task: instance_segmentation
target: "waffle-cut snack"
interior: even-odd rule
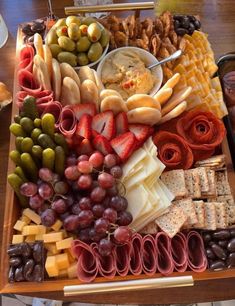
[[[188,195],[188,192],[186,187],[184,174],[184,170],[180,169],[179,170],[175,170],[169,171],[162,173],[161,178],[162,181],[167,187],[174,195],[176,199],[182,197],[184,197]]]
[[[194,224],[196,224],[198,221],[195,209],[193,202],[191,198],[184,198],[184,199],[173,201],[172,203],[178,207],[180,207],[184,212],[187,216],[187,220],[185,226],[190,227]]]
[[[205,226],[205,217],[204,202],[203,200],[199,200],[197,201],[193,201],[194,206],[196,214],[198,221],[197,223],[193,225],[193,228],[199,228],[197,229],[204,228]]]

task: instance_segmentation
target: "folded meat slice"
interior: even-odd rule
[[[167,234],[163,232],[158,232],[155,238],[157,254],[157,270],[162,274],[166,276],[171,274],[172,273],[174,269],[174,265],[171,253],[171,246],[170,239]]]
[[[198,232],[194,231],[190,231],[187,235],[187,241],[188,263],[188,267],[192,270],[196,272],[202,272],[206,270],[207,266],[207,258],[206,258],[204,246],[202,238]]]
[[[117,245],[115,249],[115,254],[116,264],[117,274],[119,274],[121,276],[125,276],[128,274],[130,267],[130,260],[131,244],[129,243],[127,243],[123,245]]]
[[[180,232],[181,233],[177,233],[171,240],[171,252],[173,260],[174,266],[175,266],[175,270],[179,272],[183,272],[186,271],[188,263],[188,259],[187,246],[186,238],[184,234]]]
[[[29,71],[25,69],[20,69],[18,72],[18,76],[17,76],[19,84],[22,90],[26,92],[30,95],[35,96],[40,93],[42,89],[41,86],[39,86],[34,78],[33,74]]]
[[[60,132],[66,137],[72,137],[76,129],[76,125],[77,121],[73,110],[68,106],[67,106],[62,109],[60,118],[59,127]]]
[[[156,243],[154,237],[150,235],[145,235],[143,238],[143,258],[142,256],[143,264],[143,272],[148,275],[153,275],[155,272],[156,274],[157,264],[157,256]]]
[[[43,114],[48,113],[50,113],[54,116],[55,120],[55,124],[57,128],[59,125],[60,118],[62,110],[62,106],[60,102],[56,101],[52,101],[52,102],[46,104],[46,106],[43,112]]]
[[[142,273],[143,266],[143,262],[142,258],[143,254],[143,240],[141,235],[137,233],[135,233],[132,237],[131,242],[130,261],[130,270],[131,274],[136,275],[138,275]]]
[[[35,52],[34,53],[34,48],[30,45],[26,45],[20,50],[19,57],[19,69],[25,69],[31,72],[32,72],[33,60]]]

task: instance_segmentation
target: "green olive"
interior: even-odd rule
[[[97,23],[93,23],[88,26],[87,33],[88,37],[91,42],[96,42],[100,39],[101,35],[101,29]]]
[[[61,26],[66,26],[66,18],[61,18],[60,20],[59,18],[53,27],[57,28]]]
[[[83,18],[81,23],[88,26],[92,23],[96,22],[96,20],[92,17],[87,17]]]
[[[77,56],[74,54],[70,52],[60,52],[57,57],[58,61],[61,63],[63,63],[64,62],[69,64],[74,67],[77,66]]]
[[[65,36],[61,36],[60,38],[59,36],[58,42],[59,46],[63,49],[67,51],[73,51],[75,49],[75,45],[76,46],[74,41],[69,38]]]
[[[54,28],[52,28],[48,33],[46,37],[46,44],[50,45],[53,44],[57,44],[58,42],[58,38],[56,33],[56,29]]]
[[[81,34],[83,36],[87,36],[87,34],[88,26],[86,25],[82,25],[78,28],[80,28]]]
[[[80,38],[81,34],[81,32],[78,25],[75,23],[71,23],[68,28],[68,34],[69,38],[75,41],[76,41]]]
[[[61,51],[62,53],[62,48],[57,44],[53,44],[49,45],[49,46],[53,57],[56,58]]]
[[[76,23],[79,27],[81,25],[81,21],[79,17],[77,16],[68,16],[66,19],[66,25],[68,26],[72,23]]]
[[[77,61],[79,66],[84,66],[88,64],[89,64],[89,60],[86,53],[79,53],[77,57]]]
[[[103,48],[106,47],[109,42],[110,37],[108,31],[105,29],[104,28],[101,32],[101,36],[99,41],[101,45]]]
[[[98,42],[94,43],[93,43],[89,49],[87,56],[88,54],[88,59],[92,62],[94,62],[98,60],[101,56],[103,51],[103,49],[100,43]]]
[[[91,44],[91,43],[88,38],[87,36],[82,36],[78,41],[76,47],[77,47],[77,51],[80,52],[86,52],[89,48]]]
[[[61,26],[57,28],[56,33],[58,37],[64,36],[68,36],[68,30],[67,26]]]

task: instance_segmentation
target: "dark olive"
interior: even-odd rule
[[[230,253],[227,259],[226,263],[228,268],[235,267],[235,253]]]
[[[227,254],[226,253],[220,246],[214,243],[215,244],[211,245],[211,248],[215,255],[219,258],[223,260],[225,260],[227,258]]]
[[[24,280],[23,271],[23,266],[16,268],[15,273],[15,279],[14,277],[15,281],[19,282]]]
[[[181,28],[180,28],[176,29],[176,31],[177,35],[184,36],[184,35],[189,33],[187,29]]]
[[[43,251],[42,244],[40,243],[36,243],[33,248],[33,257],[36,263],[40,263],[42,261]]]
[[[230,232],[231,237],[235,237],[235,228],[232,228],[229,230]]]
[[[13,256],[21,255],[22,253],[22,244],[15,244],[17,245],[12,245],[9,247],[7,252],[10,257]]]
[[[31,25],[30,24],[26,24],[22,26],[22,32],[26,35],[30,36],[34,34],[34,33],[31,29]]]
[[[212,248],[207,248],[205,249],[206,253],[206,256],[211,259],[215,259],[216,257],[214,253],[211,249]]]
[[[199,30],[201,27],[201,22],[199,20],[195,20],[197,21],[194,21],[194,25],[196,30]]]
[[[218,240],[218,245],[223,248],[226,249],[228,244],[228,241],[226,240],[220,240],[219,242]]]
[[[32,251],[30,245],[26,243],[22,243],[21,245],[22,251],[22,255],[25,257],[30,257],[32,253]]]
[[[41,23],[34,22],[31,26],[31,31],[35,33],[37,32],[41,32],[44,31],[45,27],[45,25]]]
[[[37,264],[38,265],[35,265],[33,272],[33,280],[39,282],[41,282],[43,279],[43,270],[41,265]]]
[[[218,240],[226,240],[230,238],[230,234],[229,230],[219,230],[221,231],[217,231],[213,233],[213,239]]]
[[[176,29],[180,27],[180,23],[179,20],[175,19],[177,20],[174,20],[174,28]]]
[[[8,276],[9,282],[14,282],[15,274],[15,268],[11,267],[9,271],[9,275]]]
[[[232,238],[229,242],[227,246],[228,251],[233,252],[235,252],[235,238]]]
[[[206,245],[209,241],[211,241],[212,238],[210,233],[203,233],[203,240]]]
[[[225,268],[225,264],[224,262],[220,260],[217,260],[213,262],[210,264],[210,269],[214,270],[218,271],[216,270],[221,270]]]
[[[188,29],[190,25],[190,21],[188,17],[187,16],[183,16],[185,17],[181,20],[181,25],[182,27],[187,29],[187,27]]]
[[[18,267],[22,262],[22,261],[21,257],[11,257],[9,260],[9,265],[12,267]]]
[[[33,259],[28,259],[24,266],[23,271],[24,278],[27,280],[30,280],[30,277],[31,275],[35,264]]]
[[[195,16],[191,15],[188,15],[188,17],[191,23],[192,21],[193,23],[197,20]]]
[[[188,28],[189,34],[192,35],[195,30],[195,27],[193,23],[190,23],[189,27]]]
[[[174,19],[176,20],[180,20],[181,21],[184,17],[186,15],[174,15]]]

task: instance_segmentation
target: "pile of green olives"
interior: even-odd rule
[[[69,64],[74,67],[88,65],[89,63],[96,62],[102,55],[105,48],[109,42],[109,34],[107,30],[93,18],[91,17],[82,18],[77,16],[68,16],[70,17],[59,19],[48,33],[46,38],[46,42],[49,46],[52,52],[52,56],[60,62],[65,62]]]

